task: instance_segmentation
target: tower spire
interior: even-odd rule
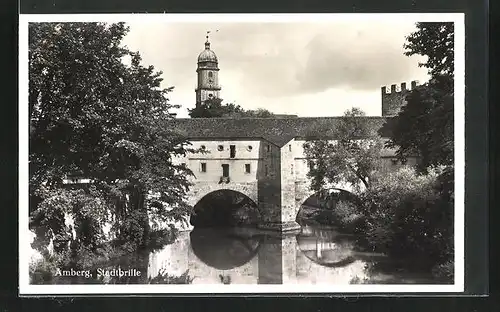
[[[210,49],[210,45],[209,38],[210,31],[207,31],[206,34],[205,50],[206,49]]]
[[[210,48],[209,35],[214,32],[207,29],[206,34],[205,48],[199,55],[197,61],[197,69],[196,69],[198,81],[197,86],[195,90],[196,94],[196,100],[197,106],[212,98],[219,98],[221,88],[219,84],[218,73],[219,70],[218,65],[218,60],[216,54]]]

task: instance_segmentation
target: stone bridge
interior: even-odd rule
[[[184,165],[191,169],[195,176],[192,180],[193,185],[188,194],[188,202],[194,206],[205,196],[217,190],[229,190],[242,193],[255,202],[263,212],[261,228],[282,231],[294,231],[301,227],[294,221],[301,206],[307,198],[314,194],[310,189],[307,174],[309,170],[303,147],[308,137],[322,138],[334,141],[336,138],[334,129],[342,117],[331,117],[329,118],[249,118],[235,119],[215,118],[173,119],[168,126],[176,130],[190,141],[192,148],[204,150],[206,153],[189,153],[182,157],[173,158],[175,163]],[[383,136],[388,133],[385,117],[353,117],[365,119],[372,129]],[[383,155],[389,167],[395,167],[395,152],[387,149]],[[345,184],[334,187],[351,191]]]

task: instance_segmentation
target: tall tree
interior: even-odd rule
[[[387,222],[387,214],[380,215],[374,214],[373,224],[389,224],[395,231],[385,237],[398,240],[403,239],[404,244],[400,244],[399,250],[421,249],[429,253],[431,261],[436,264],[435,269],[440,274],[453,276],[454,250],[453,229],[454,201],[454,97],[454,23],[417,23],[417,30],[407,37],[407,42],[404,46],[406,55],[420,55],[426,57],[426,61],[418,65],[427,68],[431,79],[427,83],[414,89],[407,97],[407,103],[396,117],[391,120],[392,135],[388,145],[397,149],[398,155],[403,159],[410,155],[418,155],[421,159],[419,166],[420,176],[414,178],[423,181],[431,178],[435,172],[433,166],[444,166],[444,170],[438,176],[436,182],[431,182],[438,190],[429,192],[427,196],[434,193],[430,198],[423,197],[422,203],[411,209],[398,209],[404,214],[394,214],[400,220]],[[420,192],[407,201],[410,207],[418,202],[418,197],[427,192]],[[425,237],[414,235],[416,233],[426,233]],[[398,194],[397,199],[405,198],[404,194]],[[391,203],[387,208],[400,206]],[[378,204],[378,209],[383,211],[384,207]],[[416,253],[411,258],[417,257],[422,251]],[[384,241],[384,246],[391,245]],[[381,227],[375,226],[378,232]],[[424,211],[420,211],[422,207],[426,207]]]
[[[120,216],[128,216],[132,211],[153,212],[153,217],[169,220],[179,220],[191,209],[183,199],[189,185],[187,177],[192,173],[184,167],[173,165],[172,156],[184,154],[188,148],[186,140],[163,125],[171,117],[169,111],[172,107],[166,96],[172,89],[161,89],[161,72],[156,72],[153,66],[143,67],[139,54],[131,51],[122,45],[122,40],[129,30],[123,23],[112,24],[100,23],[30,23],[29,28],[29,42],[30,198],[32,217],[39,224],[54,215],[53,210],[63,208],[51,204],[63,197],[75,208],[65,211],[77,215],[83,206],[81,196],[101,199],[102,207],[108,207],[108,213],[116,213]],[[93,181],[91,188],[76,191],[66,190],[63,180],[72,172]],[[149,193],[158,194],[155,199],[148,197]],[[177,209],[165,209],[164,205]],[[130,64],[125,64],[128,57]]]
[[[435,165],[451,165],[453,161],[453,120],[454,90],[453,86],[454,70],[454,23],[417,23],[417,30],[407,37],[407,42],[404,46],[406,50],[405,55],[419,54],[428,57],[425,62],[420,63],[420,66],[428,68],[428,72],[431,77],[430,81],[412,91],[407,98],[407,104],[402,109],[397,117],[390,121],[393,130],[391,139],[388,145],[397,148],[397,153],[401,158],[405,158],[409,155],[418,155],[421,159],[419,169],[424,172],[427,167]]]
[[[344,118],[340,120],[335,130],[335,139],[329,140],[312,138],[308,139],[304,146],[305,155],[308,159],[309,171],[308,175],[311,180],[311,186],[313,190],[318,192],[338,183],[347,182],[355,188],[357,188],[361,185],[368,188],[380,163],[380,153],[383,146],[382,140],[377,133],[378,129],[374,129],[366,119],[362,118],[365,114],[360,109],[354,108],[345,112]]]
[[[419,66],[427,68],[429,73],[432,77],[443,76],[447,76],[453,79],[454,73],[454,22],[421,22],[416,24],[417,30],[405,38],[407,41],[404,45],[405,50],[405,55],[409,56],[414,55],[420,55],[428,57],[426,61],[419,63]]]

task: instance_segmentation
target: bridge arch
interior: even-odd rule
[[[296,189],[295,193],[296,195],[295,199],[296,201],[296,208],[297,214],[301,207],[307,199],[308,200],[311,196],[317,195],[318,192],[311,190],[310,183],[309,181],[303,181],[305,182],[296,183]],[[354,188],[350,184],[346,183],[340,183],[330,187],[329,190],[335,190],[344,191],[350,193],[354,195]]]
[[[307,200],[313,196],[318,195],[318,192],[311,191],[309,192],[296,200],[300,210],[300,206],[302,206]],[[340,188],[332,187],[334,188],[327,189],[332,192],[338,191],[340,192],[344,192],[354,195],[352,196],[357,196],[350,190],[348,190]]]
[[[335,196],[330,199],[338,198],[332,202],[322,200],[317,197],[321,193],[311,190],[309,182],[296,187],[296,212],[295,221],[302,225],[307,224],[308,220],[312,217],[311,213],[316,214],[318,209],[322,209],[326,208],[328,210],[336,208],[338,199],[342,201],[346,200],[356,205],[361,204],[359,197],[356,194],[353,187],[346,184],[341,184],[333,186],[325,190],[326,194],[333,195],[332,193],[338,193],[339,197]],[[330,217],[327,212],[326,216]]]
[[[193,202],[197,202],[193,206],[193,211],[189,217],[189,222],[192,226],[199,227],[224,227],[242,225],[254,225],[261,221],[261,214],[258,207],[255,194],[248,190],[248,186],[240,186],[238,187],[213,187],[198,193],[200,195],[193,198]]]
[[[258,202],[258,198],[257,183],[231,183],[233,182],[216,184],[217,183],[210,183],[196,182],[190,189],[188,196],[188,203],[194,207],[198,203],[206,196],[216,191],[232,191],[243,194],[257,204]]]

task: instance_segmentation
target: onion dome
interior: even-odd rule
[[[210,49],[210,43],[207,37],[207,41],[205,43],[205,50],[204,50],[199,54],[198,59],[198,63],[203,62],[210,62],[217,63],[218,61],[216,54],[211,50]]]

